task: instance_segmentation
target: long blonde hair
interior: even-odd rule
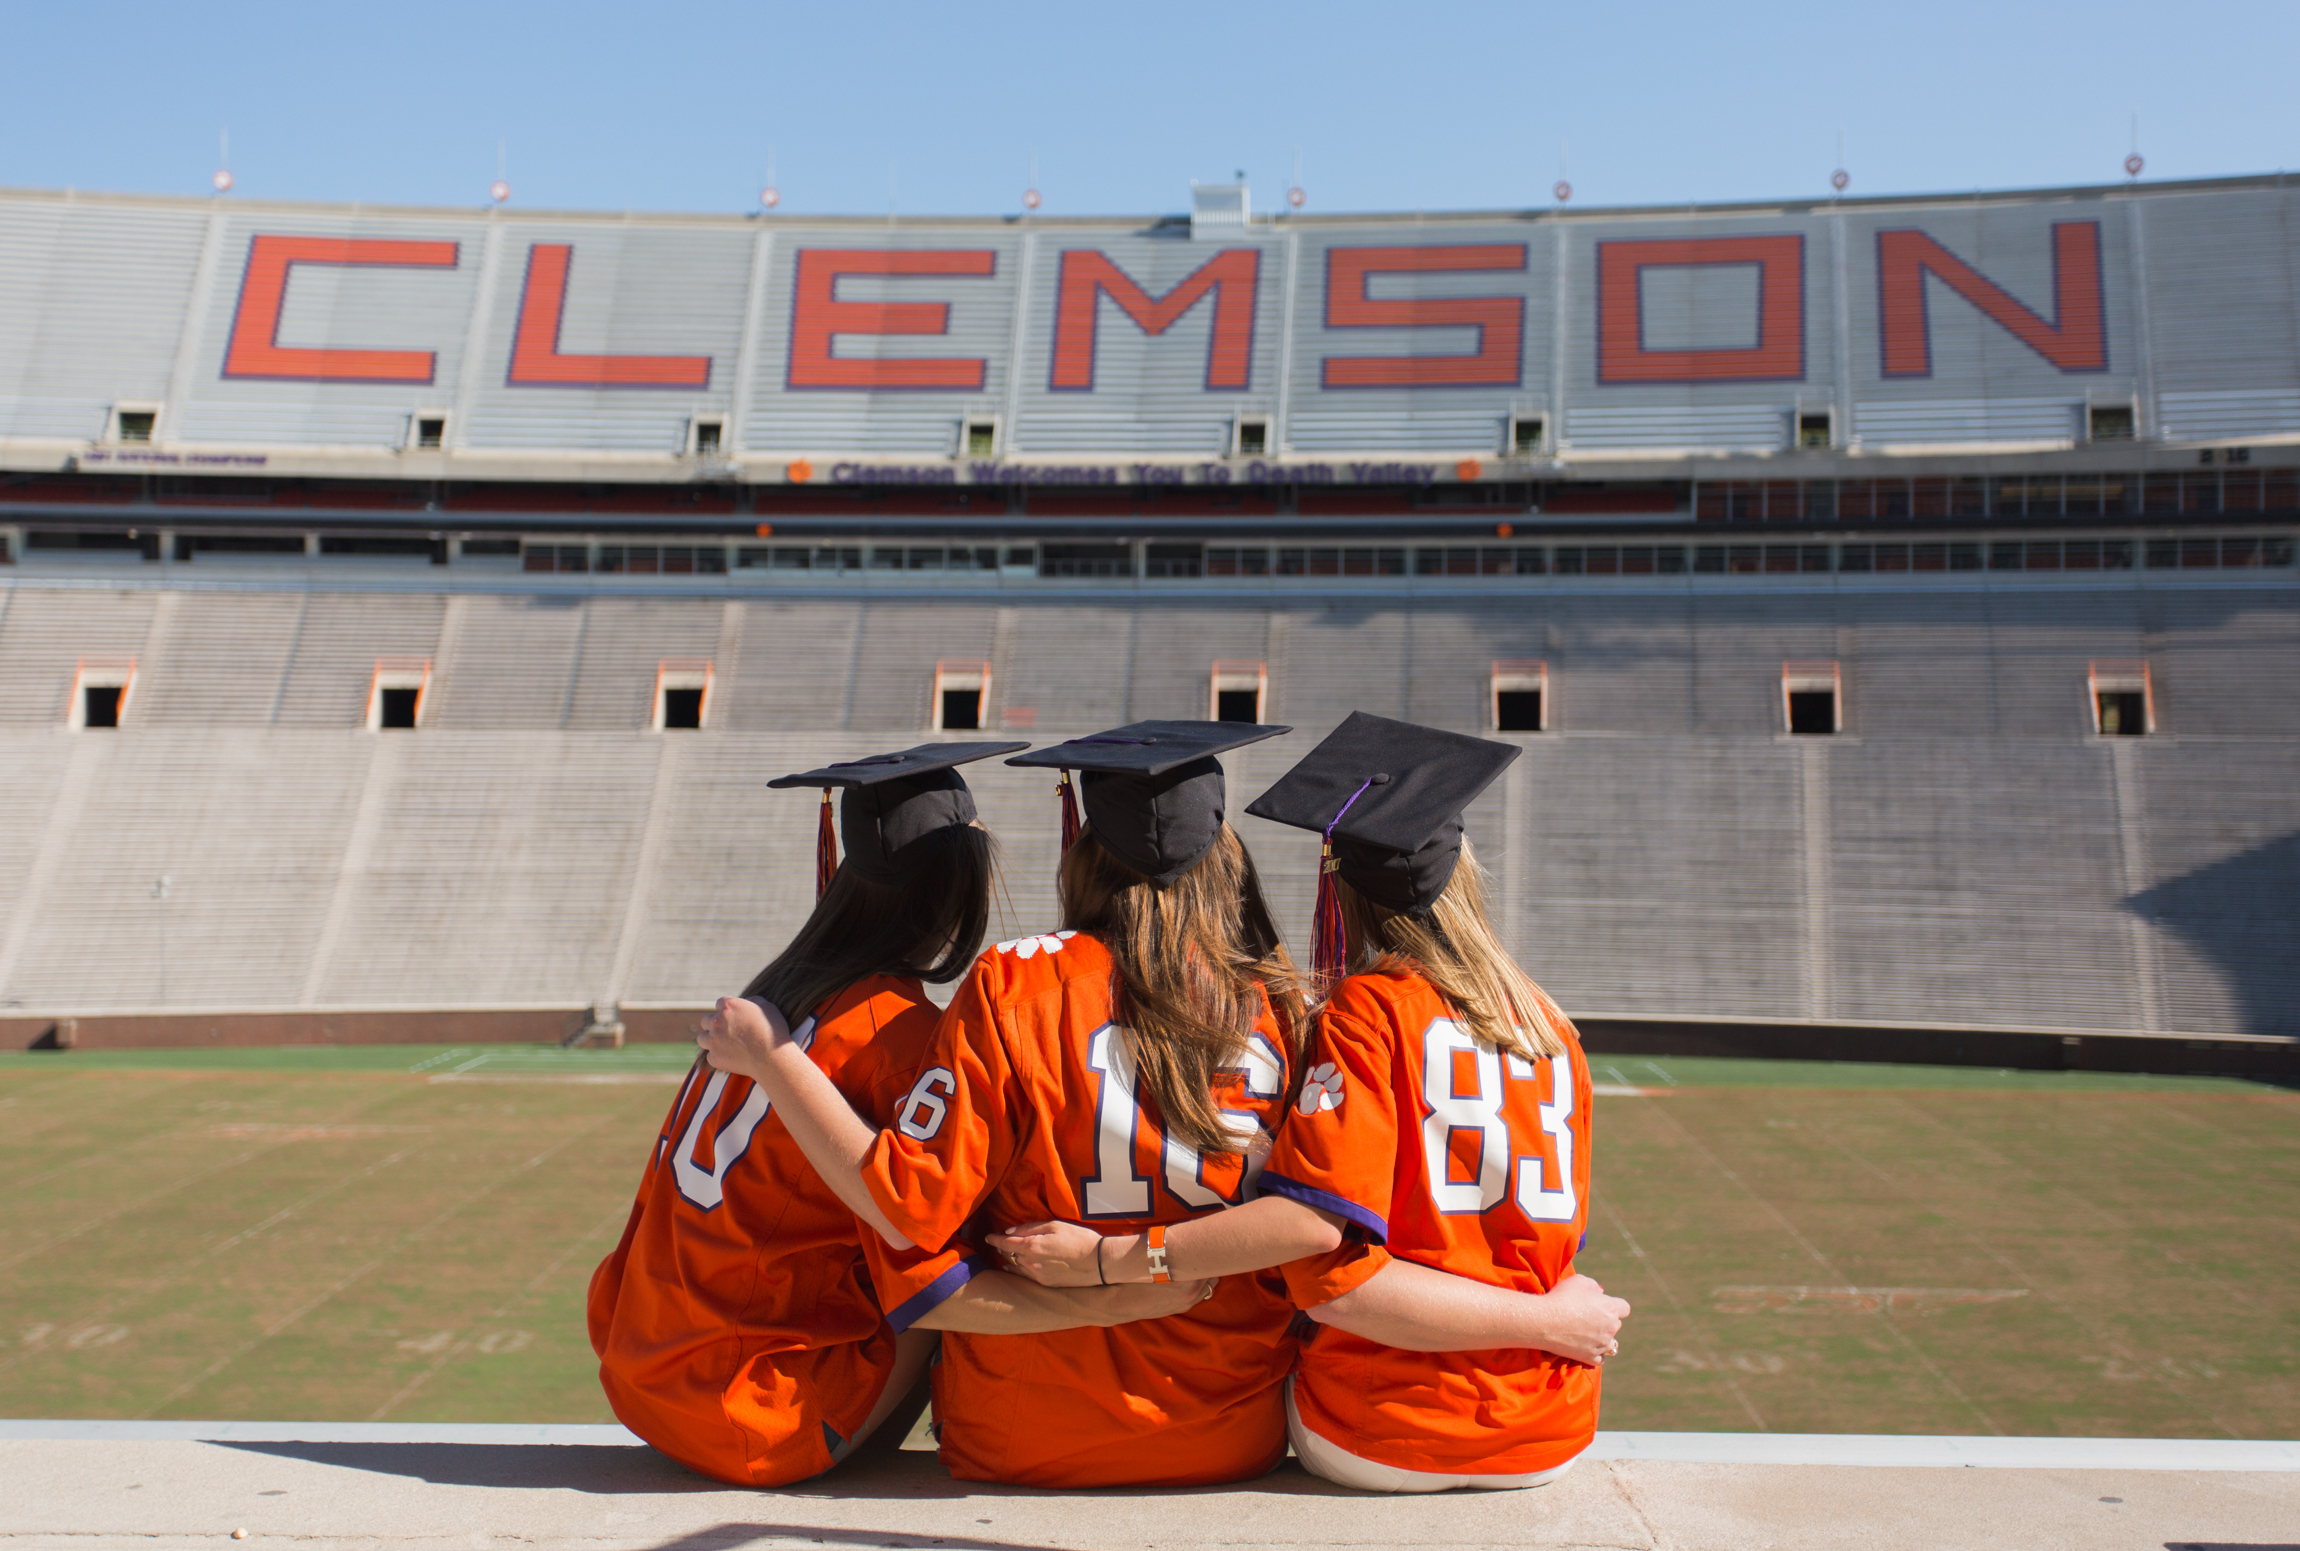
[[[1530,1060],[1564,1053],[1568,1042],[1550,1002],[1502,945],[1485,908],[1485,876],[1465,836],[1455,873],[1423,919],[1379,905],[1350,887],[1339,873],[1334,875],[1352,972],[1416,972],[1434,987],[1475,1040]]]
[[[1168,1133],[1207,1154],[1237,1152],[1237,1138],[1222,1125],[1212,1092],[1216,1072],[1239,1063],[1267,995],[1280,1029],[1290,1071],[1298,1070],[1304,1031],[1304,999],[1299,979],[1265,902],[1250,854],[1226,822],[1210,852],[1163,888],[1121,861],[1087,828],[1063,856],[1059,877],[1064,926],[1096,937],[1114,957],[1113,1016],[1130,1031],[1137,1073]]]

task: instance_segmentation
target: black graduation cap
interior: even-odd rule
[[[1145,721],[1034,750],[1006,761],[1010,765],[1080,770],[1086,816],[1097,837],[1125,864],[1161,885],[1171,882],[1208,853],[1218,838],[1224,818],[1225,786],[1217,755],[1291,731],[1286,726],[1210,721]],[[1075,836],[1066,823],[1065,847]]]
[[[838,864],[830,829],[829,806],[831,788],[843,788],[839,819],[848,862],[862,878],[881,883],[895,882],[894,856],[910,843],[943,829],[972,823],[977,815],[970,791],[954,767],[1029,747],[1026,742],[932,743],[893,753],[838,763],[768,781],[769,788],[820,786],[824,792],[824,808],[818,838],[818,899]]]
[[[1247,808],[1249,814],[1324,835],[1328,851],[1320,873],[1336,872],[1363,896],[1394,911],[1418,912],[1436,901],[1455,871],[1462,839],[1461,813],[1520,755],[1516,746],[1356,712]],[[1326,970],[1318,950],[1326,947],[1330,893],[1321,885],[1314,959]],[[1332,966],[1339,966],[1338,907],[1335,903]]]

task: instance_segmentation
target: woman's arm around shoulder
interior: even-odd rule
[[[1479,1282],[1385,1255],[1385,1264],[1350,1291],[1305,1310],[1314,1320],[1400,1350],[1441,1352],[1520,1348],[1540,1350],[1592,1366],[1618,1351],[1618,1331],[1632,1309],[1626,1301],[1606,1294],[1599,1282],[1575,1272],[1544,1294],[1528,1294]]]

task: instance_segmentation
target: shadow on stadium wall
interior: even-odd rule
[[[2124,906],[2152,925],[2189,943],[2217,969],[2241,1007],[2246,1034],[2300,1036],[2300,961],[2296,961],[2292,945],[2300,939],[2300,831],[2166,881],[2125,899]]]

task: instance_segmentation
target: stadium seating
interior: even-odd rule
[[[1547,663],[1550,728],[1471,814],[1472,836],[1499,876],[1502,920],[1528,963],[1575,1013],[2224,1033],[2300,1033],[2292,836],[2300,832],[2299,636],[2286,582],[1773,586],[1771,578],[1621,589],[1548,582],[1502,595],[1335,588],[1302,597],[1118,584],[992,591],[475,584],[402,571],[364,585],[302,568],[206,567],[198,587],[150,585],[130,567],[14,579],[0,599],[0,879],[0,999],[24,1013],[693,1004],[745,980],[810,904],[815,801],[760,784],[780,771],[930,737],[937,661],[989,664],[984,727],[1040,740],[1138,718],[1205,716],[1214,661],[1267,665],[1265,716],[1299,731],[1230,760],[1235,808],[1353,708],[1483,733],[1495,660]],[[1050,920],[1057,823],[1051,780],[990,765],[975,784],[1003,844],[1015,932]],[[2101,738],[2092,729],[2085,672],[2094,659],[2146,659],[2160,725],[2152,738]],[[1296,941],[1305,937],[1316,850],[1307,835],[1242,821]],[[1845,729],[1834,739],[1785,735],[1783,661],[1838,663]],[[136,678],[118,731],[70,731],[70,697],[82,661],[132,659]],[[704,729],[652,732],[658,667],[669,658],[713,663]],[[378,659],[432,664],[418,730],[365,730]]]

